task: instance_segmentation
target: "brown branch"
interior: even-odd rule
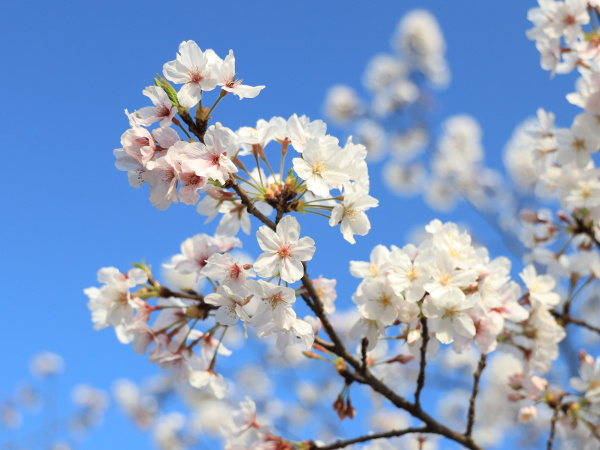
[[[343,359],[354,371],[346,370],[344,375],[347,379],[368,385],[375,391],[383,396],[395,406],[408,412],[414,417],[424,422],[431,433],[442,435],[470,449],[481,450],[480,446],[470,436],[466,436],[442,424],[421,409],[418,405],[411,403],[405,398],[395,392],[368,370],[361,374],[362,363],[350,353],[341,340],[326,314],[323,304],[306,270],[305,264],[305,272],[301,280],[304,288],[312,301],[306,303],[320,320],[323,328],[331,340],[331,344],[328,349]],[[253,201],[231,176],[229,180],[230,185],[239,196],[242,202],[246,207],[248,212],[275,231],[276,224],[255,208]]]
[[[360,373],[363,377],[365,375],[367,368],[367,349],[369,342],[367,337],[364,337],[361,342],[361,366]]]
[[[276,232],[276,224],[267,217],[262,213],[255,207],[254,202],[247,194],[239,185],[233,177],[230,177],[228,183],[234,190],[240,198],[242,204],[246,206],[248,213],[253,215],[263,223]]]
[[[203,129],[198,128],[195,123],[188,111],[182,111],[178,114],[184,122],[188,127],[190,132],[192,132],[200,141],[200,142],[204,143],[204,135],[206,131],[206,123]]]
[[[562,399],[563,395],[561,393],[556,400],[556,406],[555,404],[553,415],[550,424],[550,434],[547,443],[547,450],[551,450],[553,445],[555,435],[556,425],[558,418],[559,413],[562,405]]]
[[[576,318],[572,316],[567,313],[560,313],[555,310],[550,311],[554,318],[558,321],[560,325],[566,328],[567,325],[571,323],[585,328],[598,334],[600,334],[600,327],[595,326],[588,323],[580,319]]]
[[[417,380],[417,385],[415,393],[415,405],[420,408],[420,395],[425,383],[425,378],[426,358],[427,348],[429,337],[426,317],[422,317],[421,322],[422,328],[421,333],[423,341],[420,350],[420,365],[419,372]]]
[[[331,444],[322,446],[318,446],[311,442],[309,445],[309,450],[332,450],[342,448],[353,444],[365,442],[377,439],[385,438],[398,437],[406,434],[415,433],[425,433],[429,432],[428,427],[423,427],[419,428],[409,428],[401,430],[395,430],[379,433],[367,435],[347,440],[339,440]]]
[[[468,422],[465,434],[469,438],[472,434],[473,427],[475,420],[475,403],[479,390],[479,383],[482,371],[485,368],[487,355],[483,353],[480,358],[478,366],[474,374],[474,380],[472,392],[469,403],[468,418]]]

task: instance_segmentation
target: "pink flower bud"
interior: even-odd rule
[[[509,377],[508,385],[513,389],[517,390],[521,389],[523,385],[524,375],[521,373],[515,373]]]
[[[522,210],[519,215],[522,222],[533,224],[538,223],[539,219],[537,213],[531,210]]]
[[[517,392],[512,392],[507,395],[507,399],[512,402],[515,402],[521,400],[522,396]]]

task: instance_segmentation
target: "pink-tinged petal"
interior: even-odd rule
[[[189,75],[188,70],[181,62],[177,60],[172,61],[168,62],[163,65],[163,73],[166,79],[172,82],[179,84],[183,84],[187,83],[190,79]]]
[[[241,99],[246,98],[255,98],[265,86],[259,86],[253,87],[240,84],[232,88],[225,86],[224,85],[223,89],[236,95]]]
[[[311,165],[307,163],[304,159],[300,158],[293,158],[293,169],[301,179],[306,180],[310,178],[313,174],[313,169]]]
[[[326,182],[320,177],[316,177],[312,176],[306,180],[307,189],[313,192],[315,195],[323,197],[329,197],[330,189]]]
[[[199,388],[203,388],[209,385],[211,376],[208,371],[193,371],[189,378],[189,383],[194,387]]]
[[[258,306],[257,309],[253,315],[251,321],[251,325],[256,327],[260,327],[270,322],[273,316],[273,311],[269,302],[261,301]]]
[[[296,315],[293,309],[287,304],[279,303],[273,310],[273,322],[279,327],[283,329],[288,330],[293,325],[296,320]]]
[[[283,264],[280,270],[281,278],[285,281],[289,283],[293,283],[301,279],[304,274],[304,267],[300,261],[289,258],[283,258]]]
[[[262,253],[257,259],[253,266],[258,276],[267,278],[272,276],[276,274],[280,269],[280,261],[281,259],[278,254],[266,253]]]
[[[215,319],[217,323],[225,326],[231,326],[237,323],[239,319],[238,315],[236,313],[234,308],[230,306],[223,306],[217,310],[215,315]]]
[[[316,249],[314,240],[309,237],[303,237],[294,245],[292,247],[292,258],[302,261],[307,261],[311,260],[314,254]]]
[[[474,337],[476,333],[475,326],[471,317],[464,313],[456,313],[453,317],[453,323],[455,326],[456,332],[466,337]]]
[[[192,108],[201,100],[202,96],[202,90],[197,83],[188,82],[183,86],[178,93],[178,98],[181,105],[188,108]]]
[[[448,344],[453,342],[452,323],[448,318],[440,320],[437,330],[435,334],[437,339],[444,344]]]
[[[261,226],[257,232],[257,237],[258,243],[262,250],[266,252],[277,252],[282,243],[280,237],[267,226]]]
[[[277,235],[281,237],[281,242],[285,243],[299,240],[300,232],[300,226],[296,218],[292,216],[288,215],[284,216],[278,224],[276,229],[277,231]]]

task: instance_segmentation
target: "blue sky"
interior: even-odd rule
[[[29,358],[43,349],[58,352],[66,359],[65,387],[83,381],[106,388],[120,375],[139,380],[155,369],[128,347],[119,344],[111,331],[94,332],[82,289],[95,284],[98,268],[113,265],[125,271],[129,263],[143,258],[156,266],[178,250],[182,240],[199,232],[213,233],[214,223],[207,227],[191,206],[173,205],[166,213],[154,209],[147,200],[147,187],[137,190],[130,188],[125,175],[115,169],[112,151],[128,126],[123,109],[135,110],[148,104],[142,92],[165,62],[174,59],[180,41],[191,39],[225,57],[230,47],[235,52],[238,75],[251,85],[267,85],[255,100],[228,98],[219,106],[216,119],[233,129],[276,115],[306,114],[312,119],[323,118],[322,103],[327,88],[340,82],[359,87],[364,66],[374,53],[390,51],[389,40],[401,15],[411,7],[424,7],[435,13],[446,38],[452,80],[447,90],[439,93],[439,107],[432,121],[435,131],[444,118],[457,113],[473,114],[483,128],[487,162],[497,167],[501,160],[501,151],[515,126],[541,106],[557,113],[559,125],[567,126],[574,112],[563,97],[573,89],[573,76],[552,79],[539,66],[539,54],[525,36],[527,9],[536,3],[513,0],[501,2],[446,1],[408,2],[386,1],[357,2],[339,1],[181,2],[133,1],[65,2],[20,1],[3,4],[3,23],[0,33],[2,104],[0,121],[6,158],[0,186],[3,214],[0,223],[0,249],[3,267],[0,273],[0,332],[4,345],[0,395],[9,393],[19,380],[26,377]],[[467,222],[487,240],[495,256],[506,250],[467,205],[447,215],[424,208],[420,199],[407,201],[388,195],[379,179],[381,166],[372,167],[373,195],[381,200],[380,207],[371,213],[372,233],[351,246],[321,218],[311,217],[302,230],[318,242],[310,274],[348,280],[348,260],[366,258],[376,243],[404,245],[407,231],[434,218]],[[83,448],[104,448],[118,441],[108,433],[96,433]],[[355,281],[340,290],[340,305],[349,305]],[[257,248],[254,236],[246,239],[245,249],[251,253]],[[345,131],[331,126],[330,131],[345,141]],[[107,423],[108,430],[119,430],[118,425]]]

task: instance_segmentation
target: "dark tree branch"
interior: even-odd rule
[[[580,319],[576,318],[572,316],[567,313],[560,313],[556,311],[552,310],[551,313],[554,317],[558,321],[560,325],[566,328],[567,325],[571,323],[585,328],[598,334],[600,334],[600,327],[595,326],[588,323]]]
[[[200,141],[200,142],[204,143],[204,135],[206,131],[206,123],[203,130],[197,127],[196,124],[191,116],[188,111],[182,111],[178,114],[184,122],[188,127],[189,131],[193,133]]]
[[[362,362],[360,373],[363,377],[365,375],[367,368],[367,350],[368,344],[369,342],[367,337],[364,337],[361,342],[361,364]]]
[[[476,398],[478,394],[479,390],[479,383],[482,371],[485,368],[487,355],[483,353],[480,358],[478,366],[474,374],[474,381],[473,385],[472,394],[470,398],[468,414],[468,422],[466,430],[465,435],[469,437],[472,435],[473,426],[475,421],[475,406]]]
[[[547,443],[547,450],[551,450],[553,445],[555,435],[556,425],[558,418],[559,413],[562,405],[562,393],[556,400],[556,406],[555,404],[553,415],[550,424],[550,434]]]
[[[423,341],[420,350],[420,365],[419,372],[417,380],[417,385],[415,393],[415,405],[420,408],[420,395],[424,386],[425,380],[426,359],[427,347],[429,338],[427,322],[427,318],[423,316],[421,319],[421,324],[422,326],[421,333]]]
[[[409,428],[401,430],[397,430],[367,435],[347,440],[339,440],[331,444],[322,446],[318,446],[311,442],[309,449],[312,450],[332,450],[346,447],[353,444],[360,443],[382,438],[398,437],[406,434],[415,433],[425,433],[429,432],[428,427],[423,427],[419,428]]]

